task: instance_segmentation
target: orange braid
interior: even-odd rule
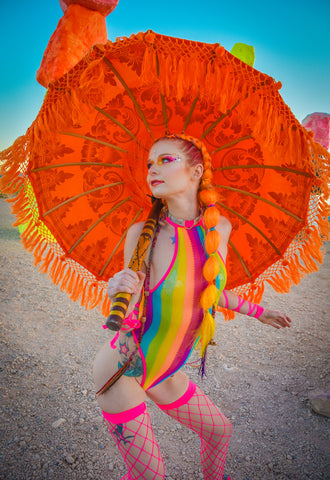
[[[168,136],[171,138],[180,139],[192,144],[200,151],[203,161],[204,171],[201,180],[199,192],[199,202],[204,208],[203,216],[205,226],[208,231],[205,240],[205,248],[208,258],[203,268],[203,273],[204,277],[208,283],[208,285],[201,295],[200,302],[204,312],[203,320],[199,331],[200,337],[201,354],[204,356],[206,349],[214,334],[215,328],[214,316],[209,312],[215,309],[218,298],[218,291],[215,285],[215,279],[219,272],[219,265],[215,255],[220,243],[220,234],[215,230],[220,218],[220,213],[215,203],[218,199],[218,195],[212,184],[212,179],[213,175],[212,170],[211,157],[202,141],[187,135],[181,134],[179,135]]]

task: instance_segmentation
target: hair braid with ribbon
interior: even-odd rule
[[[208,283],[200,298],[200,304],[204,313],[203,320],[199,332],[201,352],[202,358],[205,355],[206,349],[214,334],[215,328],[214,316],[216,304],[218,300],[218,290],[215,284],[215,280],[221,268],[215,255],[218,249],[220,242],[220,234],[215,228],[220,219],[220,213],[215,203],[218,199],[218,195],[212,184],[212,170],[211,157],[202,141],[190,136],[183,134],[165,136],[164,138],[172,138],[176,140],[180,143],[183,150],[188,155],[188,160],[191,165],[202,163],[204,168],[203,174],[201,180],[198,195],[199,202],[202,207],[204,223],[207,233],[205,239],[205,249],[208,257],[203,267],[203,275]]]

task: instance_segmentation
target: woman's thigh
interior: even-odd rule
[[[135,407],[145,401],[146,395],[136,378],[122,375],[117,382],[104,393],[98,396],[98,402],[101,409],[106,412],[111,413],[119,413]],[[96,356],[93,368],[93,374],[96,392],[118,371],[118,364],[119,360],[118,351],[111,348],[108,341],[100,350]]]
[[[158,404],[167,405],[177,400],[183,396],[186,392],[188,388],[189,384],[189,379],[183,372],[179,371],[158,385],[149,389],[146,393],[151,400]]]

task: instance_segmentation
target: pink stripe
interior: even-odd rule
[[[238,304],[236,308],[232,309],[232,310],[237,312],[240,313],[240,309],[244,303],[246,301],[240,297],[236,297],[238,298]]]
[[[217,250],[217,252],[224,264],[225,266],[226,264],[226,263],[219,250]]]
[[[172,261],[171,262],[169,267],[159,282],[152,288],[148,291],[151,293],[155,291],[165,279],[168,275],[172,268],[176,259],[178,250],[178,233],[176,228],[175,233],[175,249]]]
[[[138,351],[140,355],[143,365],[143,375],[141,383],[141,388],[142,386],[143,390],[146,390],[145,386],[145,382],[146,378],[147,370],[146,362],[143,351],[142,350],[140,344],[138,347]],[[135,332],[133,330],[132,334],[136,345],[138,344],[138,339]]]
[[[225,289],[222,293],[225,299],[225,308],[228,309],[228,297],[225,291]]]
[[[112,349],[116,349],[116,343],[119,337],[119,331],[118,331],[115,336],[110,343],[110,345]]]
[[[103,411],[102,411],[104,419],[108,421],[109,423],[116,424],[126,423],[136,418],[140,415],[144,413],[146,410],[146,406],[145,402],[144,402],[139,405],[123,412],[122,412],[115,414],[111,414],[107,412]]]
[[[191,225],[193,225],[194,220],[190,221],[186,220],[187,225],[180,225],[175,223],[171,221],[169,217],[167,217],[166,220],[167,222],[176,228],[191,228]],[[195,227],[203,225],[202,226],[204,227],[203,217],[202,215],[198,223],[196,223]],[[190,224],[188,223],[191,222]]]
[[[187,390],[182,397],[171,403],[166,405],[158,404],[156,405],[162,410],[168,410],[176,408],[178,408],[181,406],[186,404],[191,398],[195,393],[196,389],[196,385],[191,381],[189,381],[188,389]]]
[[[185,294],[183,298],[183,315],[181,323],[176,329],[175,339],[173,340],[166,356],[163,360],[161,367],[158,371],[152,378],[152,382],[148,384],[146,390],[159,383],[169,376],[169,369],[172,374],[182,366],[182,360],[178,357],[177,352],[181,350],[183,345],[188,345],[187,340],[191,342],[191,331],[186,327],[190,324],[190,328],[192,325],[190,322],[193,317],[193,305],[191,301],[190,295]],[[186,249],[187,258],[195,258],[194,262],[187,261],[186,270],[186,281],[185,292],[192,291],[196,292],[195,280],[195,269],[197,260],[199,260],[199,256],[197,257],[193,248],[191,236],[193,238],[189,231],[183,229],[181,233]]]
[[[247,314],[248,316],[252,316],[252,313],[256,306],[256,305],[248,301],[249,307],[249,309]]]
[[[264,308],[258,305],[257,306],[257,310],[254,316],[254,318],[259,319],[263,312],[264,312]]]

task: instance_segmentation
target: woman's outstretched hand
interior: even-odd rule
[[[289,327],[291,326],[291,319],[286,315],[278,311],[271,310],[267,309],[264,309],[263,313],[261,315],[258,320],[264,324],[269,325],[277,329]]]
[[[118,293],[123,292],[129,293],[133,295],[135,294],[139,294],[142,288],[144,281],[145,277],[145,273],[141,272],[142,271],[136,272],[128,268],[126,268],[121,271],[116,273],[113,277],[109,279],[107,292],[110,299],[112,300]]]

